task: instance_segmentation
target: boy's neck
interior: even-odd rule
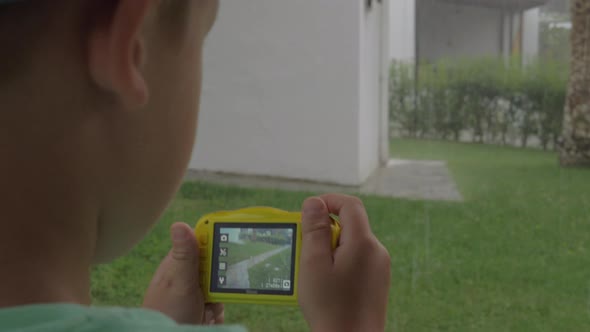
[[[39,304],[62,303],[71,303],[85,305],[90,305],[90,270],[72,268],[65,270],[57,268],[48,264],[19,264],[5,265],[3,261],[3,272],[0,278],[0,308]]]
[[[2,269],[0,276],[0,308],[31,304],[56,303],[65,303],[90,304],[90,269],[93,254],[91,245],[81,246],[79,242],[85,238],[90,241],[84,232],[75,233],[65,229],[51,229],[52,222],[38,218],[22,218],[17,222],[24,226],[6,226],[6,221],[15,218],[5,219],[6,215],[0,211],[0,222],[8,231],[0,233],[0,265]],[[61,240],[55,235],[62,231],[66,237]],[[68,237],[77,235],[78,239],[69,240]]]
[[[80,178],[75,176],[73,171],[55,159],[54,164],[40,164],[33,160],[26,162],[26,156],[15,152],[6,151],[13,160],[4,160],[0,165],[0,233],[0,307],[47,303],[69,303],[90,304],[90,268],[94,257],[97,233],[98,205],[82,187]],[[32,155],[45,153],[42,151],[26,150]]]

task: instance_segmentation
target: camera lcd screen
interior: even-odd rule
[[[216,223],[214,231],[213,255],[211,270],[211,291],[221,293],[261,294],[276,295],[293,295],[294,268],[296,248],[297,225],[280,223],[251,224],[247,223]]]

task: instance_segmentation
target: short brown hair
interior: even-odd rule
[[[95,15],[93,19],[101,19],[101,15],[109,16],[117,5],[117,0],[85,0],[85,4],[81,5],[82,0],[21,0],[0,5],[0,87],[9,82],[17,75],[21,74],[30,64],[45,30],[57,14],[70,6],[76,5],[85,7]],[[189,0],[165,0],[161,2],[157,18],[162,21],[170,35],[168,39],[173,39],[179,35],[186,22]],[[85,22],[85,26],[78,27],[82,30],[96,22]]]
[[[0,6],[0,85],[8,81],[20,72],[20,70],[30,62],[34,51],[39,41],[42,34],[43,28],[47,26],[50,17],[48,7],[49,1],[18,1],[5,4]]]

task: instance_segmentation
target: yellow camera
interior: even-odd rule
[[[195,233],[199,243],[200,261],[200,281],[207,303],[240,303],[297,305],[297,294],[301,239],[301,213],[292,212],[266,207],[253,207],[239,210],[215,212],[202,217],[195,226]],[[340,225],[337,216],[332,215],[332,247],[336,248],[340,234]]]

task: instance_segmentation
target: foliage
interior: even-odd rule
[[[479,58],[481,59],[443,60],[433,63],[422,63],[416,68],[413,64],[393,63],[390,74],[390,111],[393,124],[399,127],[403,136],[459,140],[465,132],[475,142],[483,142],[507,144],[517,138],[522,146],[527,146],[530,137],[537,136],[544,148],[556,141],[560,133],[567,80],[567,66],[559,62],[548,60],[531,61],[528,65],[524,66],[517,60],[506,61],[494,58]]]
[[[275,245],[289,245],[292,243],[290,238],[286,236],[282,235],[266,235],[262,234],[264,235],[256,235],[255,240],[252,235],[248,237],[250,241],[255,241],[259,243],[265,243]],[[240,235],[240,239],[245,238],[247,237],[243,235]]]
[[[570,37],[571,31],[569,28],[561,27],[555,24],[561,23],[565,23],[569,21],[569,17],[567,16],[558,21],[540,22],[540,53],[542,58],[564,63],[569,63],[571,56]]]

